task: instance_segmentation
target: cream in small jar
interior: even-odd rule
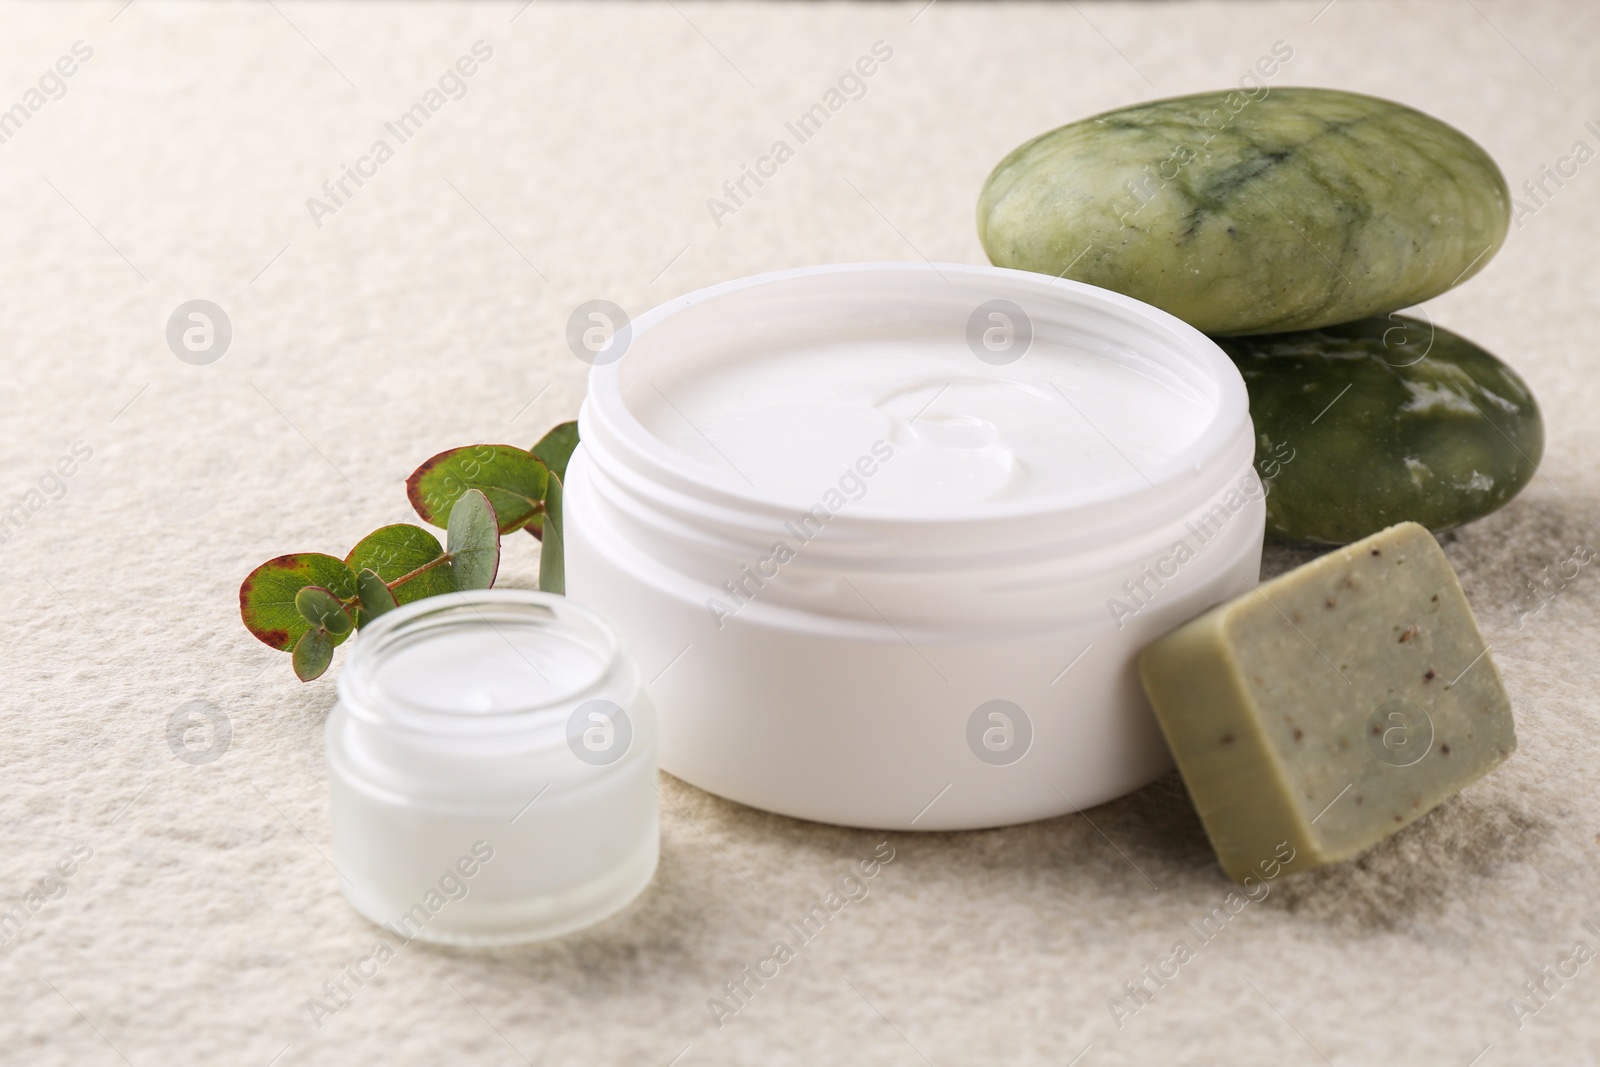
[[[655,723],[634,668],[609,626],[591,612],[559,596],[497,588],[428,598],[380,616],[362,628],[339,682],[340,699],[327,723],[334,858],[345,894],[359,913],[404,938],[458,944],[498,944],[549,938],[592,924],[624,907],[649,883],[658,857]]]
[[[899,263],[814,267],[744,279],[676,298],[634,321],[627,351],[593,369],[565,491],[567,592],[613,619],[638,656],[661,721],[661,764],[669,772],[727,798],[797,817],[873,828],[938,830],[1000,825],[1067,813],[1136,789],[1172,765],[1134,669],[1139,649],[1205,609],[1250,588],[1258,576],[1265,510],[1243,380],[1223,352],[1199,332],[1154,307],[1090,286],[1002,268]]]

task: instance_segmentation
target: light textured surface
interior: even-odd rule
[[[895,860],[721,1030],[705,1006],[883,837],[770,818],[664,780],[664,855],[657,882],[634,909],[600,929],[548,946],[485,954],[407,947],[318,1030],[305,1002],[371,949],[376,933],[345,906],[330,868],[322,731],[333,687],[301,684],[238,624],[234,592],[252,565],[283,550],[342,551],[372,527],[408,515],[401,479],[437,448],[489,439],[525,444],[577,407],[585,371],[562,341],[572,307],[602,297],[635,311],[699,285],[772,268],[854,259],[981,260],[972,211],[993,161],[1042,129],[1134,100],[1229,85],[1278,39],[1296,49],[1279,80],[1390,95],[1456,124],[1490,149],[1516,190],[1600,127],[1600,10],[1590,3],[1294,2],[1032,5],[912,5],[580,4],[514,4],[181,5],[105,3],[0,9],[0,105],[7,106],[79,38],[95,55],[0,151],[0,318],[6,333],[0,496],[9,505],[79,439],[94,455],[0,550],[6,626],[0,785],[0,903],[11,904],[79,841],[94,854],[0,953],[0,1061],[30,1064],[821,1064],[1439,1064],[1579,1063],[1600,1053],[1600,962],[1583,966],[1520,1030],[1505,1005],[1536,972],[1599,940],[1600,814],[1596,789],[1599,578],[1587,565],[1519,628],[1524,583],[1600,536],[1595,335],[1600,162],[1585,164],[1514,230],[1488,269],[1428,312],[1516,365],[1544,403],[1550,433],[1544,472],[1516,503],[1447,543],[1513,697],[1520,748],[1504,767],[1358,862],[1275,883],[1203,945],[1192,928],[1230,892],[1176,778],[1081,816],[984,834],[894,835]],[[495,57],[320,230],[304,203],[481,38]],[[715,225],[705,203],[880,38],[895,55],[750,201]],[[231,351],[210,367],[180,363],[162,338],[171,309],[192,297],[220,303],[235,327]],[[233,735],[223,758],[200,766],[175,758],[166,730],[175,709],[199,699],[225,712]],[[1120,1029],[1107,1003],[1182,938],[1194,957]],[[530,585],[535,551],[512,541],[504,577]]]

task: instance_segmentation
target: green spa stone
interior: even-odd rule
[[[1139,104],[1075,122],[1028,141],[1002,160],[983,186],[977,210],[979,238],[994,265],[1057,275],[1113,290],[1154,304],[1210,334],[1253,334],[1314,328],[1404,308],[1440,294],[1484,267],[1507,235],[1511,203],[1504,176],[1483,149],[1458,130],[1418,111],[1383,99],[1322,88],[1263,89],[1209,93]]]
[[[1141,655],[1140,675],[1222,868],[1237,881],[1309,869],[1349,858],[1416,820],[1506,759],[1517,746],[1509,700],[1453,570],[1433,536],[1420,525],[1405,522],[1317,559],[1195,619],[1149,646]]]
[[[1408,519],[1440,532],[1485,516],[1510,501],[1531,479],[1543,454],[1544,432],[1539,406],[1525,383],[1511,368],[1469,340],[1422,320],[1392,314],[1312,331],[1217,340],[1242,372],[1257,437],[1256,464],[1266,489],[1267,532],[1276,539],[1343,544]]]

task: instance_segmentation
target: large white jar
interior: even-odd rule
[[[1265,513],[1243,380],[1217,345],[1171,315],[1106,290],[1030,273],[962,265],[856,264],[785,271],[714,286],[654,308],[593,368],[565,493],[567,594],[612,618],[634,651],[660,720],[662,768],[716,794],[778,813],[852,826],[930,830],[994,826],[1062,814],[1132,791],[1172,765],[1136,677],[1135,656],[1151,640],[1257,581]]]

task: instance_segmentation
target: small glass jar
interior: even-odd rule
[[[611,628],[596,615],[560,596],[521,590],[495,589],[435,596],[392,611],[363,627],[338,682],[339,700],[326,725],[334,859],[345,895],[358,912],[404,939],[480,946],[552,938],[591,925],[627,906],[651,881],[659,853],[655,720],[634,667]]]

